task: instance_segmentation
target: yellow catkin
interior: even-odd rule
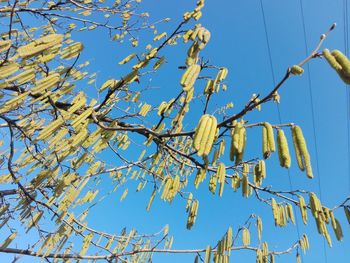
[[[302,217],[303,222],[306,226],[307,222],[307,208],[304,198],[300,195],[298,196],[299,202],[299,206]]]
[[[184,90],[186,91],[193,87],[194,84],[197,79],[201,69],[201,66],[197,64],[192,64],[194,65],[189,66],[183,75],[181,79],[180,83]]]
[[[262,136],[263,152],[263,156],[266,160],[270,156],[272,152],[275,152],[275,145],[273,128],[272,128],[271,124],[270,124],[266,122],[264,124],[263,122]]]
[[[286,209],[287,207],[287,213],[288,217],[293,224],[295,225],[295,218],[293,208],[291,204],[287,204]]]
[[[1,41],[0,42],[0,53],[6,51],[11,47],[12,41],[10,40],[3,40]]]
[[[193,148],[198,151],[200,147],[200,143],[203,137],[204,132],[207,126],[208,121],[210,120],[210,116],[207,114],[206,114],[201,117],[197,126],[195,130],[195,132],[193,140]]]
[[[311,192],[310,191],[309,195],[311,211],[314,217],[317,219],[322,211],[323,213],[322,206],[319,199],[318,198],[315,193]]]
[[[249,246],[250,244],[250,233],[248,229],[247,228],[243,228],[242,233],[242,240],[243,246]]]
[[[263,228],[262,221],[260,217],[257,218],[257,222],[258,238],[260,242],[262,238],[262,232]]]
[[[296,75],[302,75],[304,71],[304,69],[297,65],[293,65],[291,68],[291,74]]]
[[[24,58],[36,55],[54,46],[62,43],[63,39],[63,35],[55,34],[51,34],[35,40],[27,45],[19,47],[17,51],[20,57]]]
[[[207,114],[202,116],[195,130],[195,133],[193,139],[193,145],[192,143],[193,148],[198,151],[197,152],[198,156],[206,156],[210,153],[215,137],[217,130],[217,121],[215,117]]]
[[[61,59],[66,59],[68,60],[76,57],[80,54],[84,47],[82,43],[78,42],[72,44],[71,45],[64,48],[61,52]]]
[[[231,186],[235,192],[240,186],[240,182],[241,182],[240,178],[238,174],[234,174],[233,176],[232,174],[231,182]]]
[[[214,142],[217,131],[217,121],[215,117],[214,116],[210,116],[211,120],[212,118],[212,123],[210,128],[210,132],[207,140],[206,141],[203,154],[204,156],[208,156],[211,151],[213,143]]]
[[[1,243],[0,248],[3,248],[1,249],[7,248],[10,243],[14,240],[17,235],[17,232],[14,232],[8,236],[6,240],[5,240]]]
[[[201,139],[199,148],[198,149],[197,155],[199,156],[203,156],[207,142],[209,138],[211,131],[213,121],[211,117],[209,116],[208,120],[204,129],[203,135]]]
[[[214,173],[210,178],[209,185],[209,191],[214,194],[215,194],[216,191],[217,181],[218,178],[217,177]]]
[[[94,234],[91,233],[87,234],[84,238],[82,248],[79,254],[82,255],[84,255],[87,251],[89,247],[91,240],[92,242],[93,235]]]
[[[279,129],[277,133],[278,152],[280,164],[282,167],[289,168],[291,164],[291,160],[289,150],[288,143],[283,130],[281,129]]]
[[[265,126],[263,126],[262,131],[262,146],[263,156],[266,160],[270,155],[269,146],[268,144],[267,135],[267,130]]]
[[[246,130],[242,122],[240,122],[235,124],[235,128],[233,130],[231,134],[231,140],[230,155],[230,159],[231,161],[235,161],[236,164],[240,164],[238,163],[242,162],[245,148],[246,144]]]
[[[0,79],[3,79],[11,75],[17,71],[18,69],[19,71],[19,65],[16,63],[7,63],[9,64],[5,64],[1,66],[0,67]]]
[[[243,174],[242,177],[242,193],[243,197],[249,197],[250,191],[250,189],[248,177],[246,174]]]
[[[136,56],[136,53],[133,53],[129,55],[119,62],[120,65],[126,64],[128,62]]]
[[[313,174],[312,170],[310,157],[305,140],[301,128],[298,126],[293,126],[292,129],[292,134],[293,142],[299,167],[302,171],[306,169],[306,173],[308,178],[313,178]]]
[[[350,210],[348,206],[344,206],[344,212],[346,216],[348,222],[350,225]]]
[[[196,189],[198,188],[199,184],[203,182],[205,180],[206,176],[206,169],[201,168],[200,170],[199,168],[195,179],[194,185],[195,184]]]
[[[323,51],[323,55],[326,59],[332,68],[336,70],[337,71],[341,70],[342,68],[341,66],[330,52],[328,49],[324,49]]]
[[[187,229],[191,229],[195,222],[198,210],[199,205],[199,201],[198,200],[194,200],[192,203],[188,217],[187,222]]]
[[[339,76],[346,84],[350,84],[350,62],[348,58],[341,52],[338,50],[333,50],[331,53],[328,49],[324,49],[326,50],[323,50],[323,55],[326,59],[330,66],[337,72]]]
[[[332,224],[333,229],[335,234],[338,241],[341,241],[343,238],[343,232],[340,224],[338,220],[336,219],[335,218],[335,223],[334,225]]]
[[[350,77],[350,62],[348,58],[341,52],[338,50],[333,50],[332,53],[333,56],[336,60],[341,66],[342,68],[340,72],[342,76],[343,75],[348,78]]]
[[[198,32],[197,38],[203,43],[205,44],[209,42],[211,35],[211,33],[206,29],[207,28],[201,27]]]
[[[223,193],[225,183],[226,169],[226,168],[224,163],[220,163],[218,166],[217,170],[216,175],[218,179],[218,182],[220,186],[219,192],[219,196],[221,197]]]

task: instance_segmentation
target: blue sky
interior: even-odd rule
[[[281,100],[280,110],[283,123],[294,122],[302,127],[307,140],[315,173],[315,179],[309,181],[304,174],[299,172],[294,161],[290,172],[293,188],[307,188],[319,194],[318,182],[320,182],[323,204],[332,207],[342,201],[349,193],[349,176],[347,138],[347,121],[349,117],[347,110],[347,90],[334,71],[322,60],[312,60],[309,65],[313,105],[311,105],[309,82],[307,71],[300,77],[292,77],[280,90]],[[115,200],[115,209],[110,209],[112,202],[107,202],[97,210],[105,213],[106,218],[115,217],[115,225],[104,225],[103,220],[96,218],[96,223],[107,229],[116,230],[123,226],[135,227],[142,232],[158,231],[164,224],[169,224],[171,232],[175,238],[173,248],[197,248],[216,243],[231,225],[236,230],[252,212],[262,215],[264,222],[264,239],[269,242],[271,248],[284,249],[297,239],[297,228],[293,226],[281,229],[273,227],[270,208],[252,198],[246,200],[241,198],[239,193],[234,193],[227,188],[222,198],[210,195],[205,182],[195,194],[200,201],[200,209],[196,224],[191,231],[185,229],[186,218],[183,201],[176,199],[171,205],[156,199],[149,214],[144,209],[151,189],[145,193],[129,194],[122,204]],[[273,82],[267,48],[260,1],[207,1],[203,16],[200,23],[211,31],[212,39],[202,54],[215,65],[229,67],[228,92],[217,96],[209,110],[214,110],[216,106],[225,104],[231,101],[235,104],[234,112],[244,105],[252,93],[264,94],[273,87]],[[305,48],[300,1],[287,1],[267,0],[263,1],[274,72],[277,81],[282,78],[288,66],[298,63],[305,58]],[[319,40],[320,34],[325,32],[335,21],[338,25],[324,44],[324,48],[344,50],[343,1],[326,1],[303,1],[307,43],[309,49],[314,48]],[[150,101],[158,102],[164,99],[170,99],[178,92],[181,73],[175,67],[182,65],[186,55],[186,49],[181,46],[169,48],[164,52],[168,57],[168,63],[158,74],[152,77],[151,85],[159,88],[159,96],[146,98]],[[163,29],[173,28],[190,5],[189,1],[163,1],[145,1],[142,6],[149,11],[154,20],[165,17],[171,17],[172,21]],[[87,43],[88,56],[95,59],[94,68],[108,68],[99,75],[113,76],[115,62],[124,57],[126,46],[115,46],[98,51],[102,56],[94,55],[98,43]],[[303,257],[303,262],[326,262],[324,249],[323,238],[316,233],[316,228],[312,220],[306,228],[299,218],[299,232],[309,234],[311,250]],[[349,262],[350,256],[347,252],[350,232],[342,210],[335,214],[343,222],[344,240],[340,243],[334,240],[332,249],[326,248],[328,262]],[[267,161],[268,179],[266,183],[283,190],[290,190],[287,172],[279,167],[277,158],[275,156]],[[250,122],[266,120],[272,123],[278,123],[277,106],[271,103],[263,106],[262,113],[251,113],[245,118]],[[260,130],[248,132],[249,157],[260,156]],[[153,262],[192,262],[193,256],[182,256],[156,255]],[[232,254],[232,262],[254,262],[254,254],[246,252]],[[278,258],[276,262],[295,262],[294,254]],[[316,143],[314,137],[311,107],[313,107],[316,133]],[[317,171],[315,144],[317,144],[319,173]],[[196,124],[189,119],[187,124],[191,127]],[[116,56],[107,56],[112,52]],[[111,69],[103,65],[112,65]],[[194,116],[198,116],[198,112],[193,112]]]
[[[314,191],[319,195],[319,184],[322,194],[322,202],[327,206],[332,207],[343,201],[350,192],[350,180],[347,123],[350,117],[347,108],[348,89],[325,61],[318,59],[310,61],[309,66],[301,77],[294,77],[287,81],[280,91],[281,99],[280,110],[283,123],[294,122],[302,127],[307,141],[312,160],[315,178],[311,181],[297,169],[294,157],[290,173],[293,189],[303,188]],[[173,248],[180,249],[205,247],[209,244],[215,245],[230,225],[235,232],[253,212],[261,216],[264,223],[263,240],[269,242],[270,249],[283,250],[296,240],[298,236],[296,227],[277,228],[273,226],[271,208],[253,198],[243,199],[239,191],[235,193],[227,186],[222,198],[213,195],[207,190],[207,180],[194,194],[200,201],[199,214],[195,225],[191,231],[186,230],[186,217],[184,201],[177,197],[171,205],[156,198],[150,213],[145,210],[151,191],[150,187],[139,193],[135,193],[136,184],[129,185],[129,194],[123,202],[118,202],[123,189],[119,190],[99,206],[93,209],[89,218],[90,224],[97,229],[114,232],[118,232],[124,227],[135,228],[142,233],[158,232],[166,223],[170,225],[170,232],[175,238]],[[208,45],[202,53],[212,64],[229,68],[228,87],[228,92],[217,95],[208,111],[213,112],[216,107],[232,101],[235,105],[231,112],[236,112],[243,106],[253,93],[265,94],[273,87],[273,83],[263,22],[262,11],[259,0],[247,1],[218,0],[214,1],[207,1],[203,16],[200,23],[211,31],[212,37]],[[305,41],[299,0],[263,0],[267,29],[270,45],[273,70],[277,81],[282,78],[288,66],[298,63],[305,58]],[[338,25],[325,42],[323,47],[345,51],[344,42],[343,1],[337,0],[311,0],[303,1],[306,35],[306,40],[309,50],[315,47],[321,34],[335,21]],[[106,32],[94,31],[73,36],[84,41],[86,49],[83,57],[91,60],[90,72],[98,71],[97,85],[101,84],[108,78],[121,76],[123,71],[117,63],[130,52],[130,47],[109,41]],[[350,262],[349,248],[350,232],[342,209],[335,213],[342,223],[344,236],[342,243],[336,241],[331,229],[330,233],[333,240],[333,248],[324,247],[323,238],[319,235],[310,214],[309,224],[305,227],[300,220],[299,211],[295,210],[299,218],[298,223],[299,232],[308,234],[310,242],[310,250],[303,257],[303,262]],[[163,100],[168,100],[177,94],[180,88],[179,79],[182,73],[176,66],[182,65],[186,57],[186,46],[181,44],[163,51],[169,62],[148,83],[156,89],[157,96],[143,97],[151,103],[158,103]],[[174,29],[181,18],[183,12],[192,7],[195,1],[145,0],[140,7],[151,14],[151,20],[167,17],[173,18],[170,22],[160,27],[158,31]],[[270,184],[276,189],[290,190],[287,170],[279,168],[277,154],[267,161],[268,177],[265,183]],[[279,123],[276,104],[271,103],[264,105],[261,113],[249,113],[245,119],[251,123],[262,121]],[[247,158],[260,157],[261,140],[260,129],[248,130],[248,149]],[[154,255],[154,262],[192,262],[194,255]],[[233,252],[231,262],[254,262],[256,256],[250,252]],[[195,126],[200,114],[194,110],[185,122],[189,128]],[[277,258],[276,262],[295,262],[295,253]],[[35,262],[33,258],[26,258],[22,262]],[[253,232],[253,243],[257,241],[257,235]],[[144,48],[146,43],[140,42],[140,47]],[[311,104],[310,87],[314,103]],[[312,118],[312,108],[314,112],[314,122]]]

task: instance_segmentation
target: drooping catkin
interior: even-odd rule
[[[334,57],[328,49],[324,49],[323,51],[323,55],[326,59],[331,67],[337,71],[341,70],[342,68],[341,66]]]
[[[271,152],[275,152],[275,144],[273,128],[272,128],[271,124],[270,124],[266,122],[265,121],[264,125],[267,131],[267,136],[269,148]]]
[[[196,81],[201,70],[201,66],[197,64],[194,64],[189,66],[183,75],[180,81],[181,86],[182,86],[184,91],[187,91],[192,88],[195,82]]]
[[[262,134],[262,144],[263,156],[266,160],[268,158],[270,154],[269,149],[267,137],[267,130],[263,125]]]
[[[296,157],[298,164],[299,167],[303,172],[306,168],[306,173],[308,177],[309,178],[313,178],[313,174],[312,170],[310,157],[304,137],[302,131],[300,127],[296,125],[292,127],[292,135],[294,147],[295,149]]]
[[[217,132],[217,121],[215,117],[211,115],[206,114],[201,117],[201,118],[195,130],[195,132],[193,140],[193,148],[198,151],[197,152],[198,156],[207,156],[210,152],[212,148],[213,143],[215,139],[215,136]]]
[[[207,138],[205,143],[204,146],[203,154],[204,156],[208,156],[211,151],[213,143],[216,139],[216,135],[218,130],[217,129],[217,121],[215,117],[214,116],[210,116],[210,117],[212,121],[210,128],[210,130],[208,138]]]
[[[209,191],[213,194],[215,194],[216,190],[217,182],[218,178],[217,178],[216,174],[212,174],[210,178],[209,185]]]
[[[264,122],[263,127],[263,136],[262,134],[263,140],[263,155],[266,160],[272,152],[275,152],[275,145],[273,128],[272,127],[270,123]]]
[[[330,66],[337,72],[339,76],[346,84],[350,84],[350,62],[348,58],[341,52],[338,50],[333,50],[331,53],[328,49],[324,49],[326,50],[323,50],[323,55],[326,59]]]
[[[336,218],[335,220],[335,224],[332,224],[333,229],[336,237],[338,241],[341,241],[343,237],[343,232],[340,224],[338,220]]]
[[[262,237],[262,232],[263,228],[262,221],[260,217],[257,218],[257,222],[256,225],[257,223],[258,237],[259,241],[261,241]]]
[[[254,180],[254,184],[257,186],[261,186],[262,182],[263,179],[266,178],[266,172],[265,161],[263,160],[259,160],[258,164],[256,164],[253,170]]]
[[[240,184],[241,180],[240,177],[238,173],[237,173],[233,175],[232,174],[231,185],[231,186],[235,192],[240,186]]]
[[[219,196],[221,197],[223,193],[225,183],[226,169],[225,165],[224,163],[220,163],[217,168],[216,177],[218,178],[218,182],[220,186],[219,191]]]
[[[283,130],[281,129],[279,129],[277,133],[278,152],[280,164],[281,166],[286,168],[290,168],[291,162],[291,160],[289,150],[288,143]]]
[[[341,52],[338,50],[333,50],[332,53],[331,53],[336,60],[341,66],[342,67],[341,72],[342,73],[347,77],[349,78],[350,76],[350,62],[348,58]]]
[[[246,144],[246,130],[242,122],[235,123],[235,127],[231,133],[231,140],[230,155],[230,159],[231,161],[235,161],[236,164],[240,163],[243,159],[244,152]]]
[[[242,240],[243,246],[249,246],[250,244],[250,234],[249,229],[248,229],[244,227],[242,231]]]
[[[248,175],[244,174],[242,176],[242,196],[248,198],[250,194],[250,189]]]
[[[200,143],[203,137],[204,132],[207,126],[207,122],[210,120],[209,115],[203,115],[200,119],[200,120],[195,130],[195,132],[193,142],[193,147],[197,150],[199,150],[200,146]]]
[[[305,198],[304,200],[303,196],[299,195],[298,197],[299,201],[299,206],[302,217],[303,222],[306,226],[307,222],[307,207],[305,202]]]
[[[206,249],[205,254],[204,263],[210,263],[211,255],[211,247],[209,244]]]

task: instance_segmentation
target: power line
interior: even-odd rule
[[[317,176],[320,199],[322,201],[321,177],[319,166],[318,150],[317,143],[317,137],[315,121],[314,104],[312,88],[312,85],[311,76],[309,63],[306,64],[307,70],[308,85],[310,98],[311,106],[312,123],[313,129],[314,145],[315,149],[316,165]],[[307,38],[305,22],[304,10],[302,0],[299,0],[302,21],[304,40],[305,51],[306,57],[308,54],[308,49]],[[325,239],[323,239],[324,255],[325,262],[328,262],[326,246]]]
[[[262,0],[260,0],[260,5],[263,19],[263,23],[264,27],[266,41],[268,52],[270,68],[270,69],[274,87],[276,84],[275,72],[274,71],[272,57],[269,39],[266,21],[265,13],[263,4]],[[279,104],[275,104],[277,105],[277,108],[279,123],[282,123],[282,120],[280,108]],[[288,175],[290,191],[291,189],[292,191],[293,187],[289,168],[287,171]],[[296,222],[297,236],[299,240],[300,238],[300,233],[299,226],[298,217],[296,217]],[[304,254],[300,253],[303,262],[304,262],[303,255]]]

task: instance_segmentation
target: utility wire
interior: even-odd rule
[[[274,86],[276,85],[276,81],[272,57],[270,44],[267,27],[265,12],[262,0],[260,0],[260,4],[262,15],[266,41],[268,52],[269,61],[271,74]],[[289,186],[291,191],[293,190],[293,186],[289,168],[288,170],[287,168],[289,182]],[[279,104],[276,104],[277,108],[279,123],[282,123],[282,118]],[[296,217],[296,226],[298,241],[300,238],[300,233],[299,226],[298,217]],[[300,253],[301,258],[304,263],[303,254],[304,253]]]
[[[309,63],[306,64],[307,70],[308,85],[310,98],[311,106],[311,110],[312,120],[313,132],[315,151],[317,176],[320,199],[322,201],[321,177],[319,166],[318,150],[317,141],[317,137],[315,121],[314,104],[312,88],[312,85],[311,76]],[[300,5],[300,9],[302,22],[304,39],[305,50],[305,54],[308,55],[308,49],[307,38],[305,22],[304,10],[302,0],[299,0]],[[324,258],[326,263],[328,262],[327,254],[326,245],[325,239],[323,239],[324,254]]]

